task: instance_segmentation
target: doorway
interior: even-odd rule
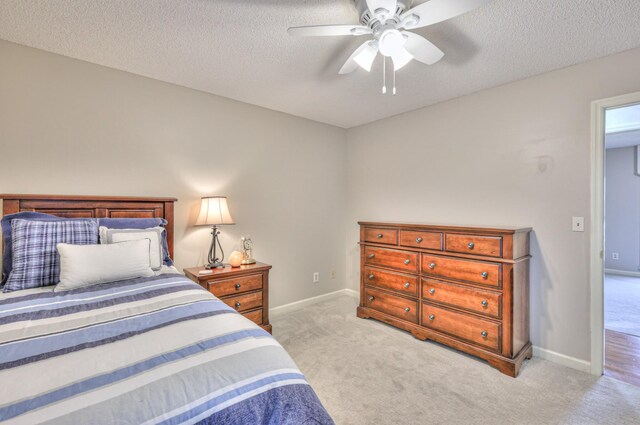
[[[640,386],[640,156],[640,92],[598,101],[592,103],[592,179],[591,224],[591,327],[592,331],[591,370],[596,375],[603,374]]]
[[[605,193],[604,293],[604,319],[605,337],[604,374],[626,382],[640,386],[640,165],[637,160],[640,153],[640,103],[605,109]]]

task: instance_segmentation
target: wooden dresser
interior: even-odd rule
[[[226,264],[224,268],[211,269],[211,274],[200,274],[204,267],[185,268],[184,272],[187,277],[209,291],[224,302],[267,331],[272,333],[272,327],[269,322],[268,309],[268,285],[269,271],[273,266],[261,263],[254,264],[233,268]]]
[[[376,319],[410,332],[417,338],[423,340],[429,339],[481,358],[505,374],[515,377],[525,358],[532,358],[532,348],[529,338],[529,244],[530,228],[488,228],[360,222],[361,266],[360,306],[357,311],[358,317]]]

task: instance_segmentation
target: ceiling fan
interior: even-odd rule
[[[293,36],[340,36],[349,35],[353,36],[372,35],[373,39],[365,42],[356,49],[341,68],[338,74],[346,74],[355,71],[359,66],[369,72],[378,52],[385,58],[390,57],[393,63],[394,77],[394,86],[393,91],[395,95],[395,72],[414,59],[430,66],[437,62],[445,55],[440,49],[423,37],[408,30],[429,26],[452,18],[486,4],[492,0],[430,0],[410,9],[413,0],[354,0],[360,17],[360,25],[326,25],[293,27],[288,29],[288,33]],[[386,82],[383,82],[383,93],[386,93]],[[386,59],[383,63],[386,69]],[[386,73],[385,69],[383,79]]]

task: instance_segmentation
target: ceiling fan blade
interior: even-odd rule
[[[289,35],[294,36],[344,36],[348,35],[357,36],[371,33],[372,31],[368,27],[357,25],[319,25],[317,26],[312,26],[292,27],[288,29]]]
[[[373,13],[379,9],[384,9],[391,13],[391,16],[395,14],[397,6],[397,0],[367,0],[366,2],[369,10]]]
[[[391,56],[393,62],[395,71],[397,71],[403,67],[411,61],[414,57],[405,49],[400,49]]]
[[[378,52],[376,41],[367,41],[357,48],[348,59],[340,70],[338,74],[346,74],[355,71],[360,66],[368,72],[370,71],[372,64]]]
[[[472,10],[492,1],[493,0],[431,0],[414,7],[401,15],[401,21],[406,21],[403,28],[410,29],[423,27],[450,19]]]
[[[420,35],[406,31],[401,32],[406,39],[404,48],[417,60],[428,65],[431,65],[439,61],[445,54],[436,46]]]

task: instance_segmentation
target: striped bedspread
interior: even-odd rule
[[[173,424],[194,423],[217,424],[329,424],[333,422],[288,354],[270,335],[200,287],[182,276],[173,274],[101,285],[55,294],[51,289],[27,290],[4,294],[0,298],[0,421],[15,424]]]

